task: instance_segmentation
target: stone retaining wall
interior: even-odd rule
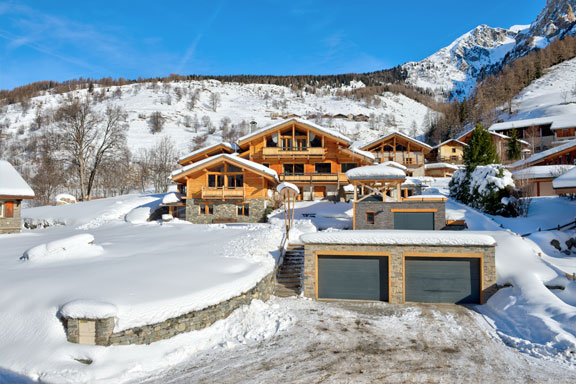
[[[429,246],[384,245],[314,244],[305,244],[304,281],[303,290],[304,296],[316,299],[316,254],[330,254],[331,252],[357,254],[364,252],[377,252],[390,257],[390,265],[389,276],[390,282],[389,303],[404,303],[404,269],[403,257],[412,254],[425,254],[429,256],[441,257],[447,255],[456,256],[461,253],[466,258],[469,253],[483,254],[481,268],[483,268],[482,297],[484,302],[497,291],[497,279],[495,261],[495,246]]]
[[[276,270],[266,276],[252,289],[240,295],[215,305],[210,306],[201,310],[189,313],[157,323],[128,329],[114,333],[114,318],[100,319],[65,319],[64,323],[67,330],[67,338],[69,342],[79,343],[78,325],[80,321],[96,321],[96,345],[108,346],[113,345],[148,344],[157,341],[170,338],[179,334],[205,328],[217,321],[226,318],[235,310],[241,306],[250,304],[253,299],[267,301],[274,292],[275,276]]]
[[[267,206],[272,204],[268,199],[250,199],[239,201],[230,200],[228,201],[214,200],[186,199],[186,220],[196,224],[210,224],[216,221],[224,219],[233,222],[251,222],[253,223],[260,222],[264,219]],[[242,203],[249,204],[249,216],[237,216],[237,204]],[[214,209],[212,214],[200,214],[200,203],[206,203],[213,204]]]

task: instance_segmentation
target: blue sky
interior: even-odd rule
[[[501,27],[531,23],[545,4],[545,0],[487,0],[470,2],[459,0],[414,1],[368,0],[261,0],[255,1],[226,0],[170,2],[118,0],[80,1],[57,0],[47,1],[0,1],[0,89],[8,89],[38,80],[63,80],[80,77],[123,77],[128,78],[166,76],[171,73],[188,74],[327,74],[374,71],[425,58],[479,24]]]

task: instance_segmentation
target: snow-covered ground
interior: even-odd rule
[[[91,382],[109,379],[113,382],[132,378],[165,365],[177,363],[200,349],[258,340],[277,331],[290,322],[290,318],[279,318],[270,305],[261,303],[241,310],[232,317],[206,330],[183,335],[148,346],[109,347],[69,344],[57,313],[65,304],[79,300],[107,303],[117,309],[116,331],[157,322],[218,303],[248,290],[274,268],[282,235],[280,227],[260,224],[228,226],[222,225],[195,225],[181,221],[134,224],[125,221],[123,217],[139,206],[157,204],[161,196],[130,195],[56,207],[43,207],[23,210],[24,217],[68,224],[0,236],[0,382],[4,383],[8,371],[47,382]],[[19,258],[33,246],[39,246],[27,261]],[[74,359],[93,359],[92,365],[83,365]],[[87,246],[96,248],[100,251],[86,254]],[[92,237],[95,245],[88,245]]]

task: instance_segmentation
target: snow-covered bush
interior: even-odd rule
[[[491,165],[478,166],[471,172],[465,169],[456,170],[450,182],[450,195],[466,204],[490,214],[511,217],[518,216],[515,193],[515,185],[511,173],[501,165],[497,164],[489,164]]]

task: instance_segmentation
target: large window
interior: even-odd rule
[[[208,178],[208,188],[238,188],[243,187],[243,170],[236,166],[226,163],[219,166],[211,168],[208,171],[207,180]]]
[[[315,172],[318,173],[331,173],[331,163],[315,163]]]
[[[283,166],[285,174],[290,175],[300,174],[304,174],[304,164],[284,164]]]
[[[344,173],[348,171],[349,170],[353,169],[357,167],[357,163],[342,163],[341,166],[341,172]]]
[[[242,203],[244,204],[237,204],[237,216],[249,216],[249,204],[246,204]]]

